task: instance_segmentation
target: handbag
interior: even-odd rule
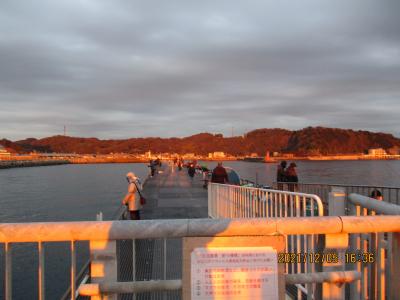
[[[140,203],[141,205],[145,205],[146,203],[146,199],[141,193],[138,187],[134,181],[133,182],[135,186],[137,191],[138,191],[140,198]]]

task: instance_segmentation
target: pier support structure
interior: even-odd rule
[[[345,271],[344,257],[346,250],[348,247],[349,236],[345,233],[341,233],[337,234],[327,234],[325,240],[325,253],[337,252],[339,260],[338,262],[324,262],[323,267],[323,272],[340,272]],[[335,187],[329,194],[329,216],[345,216],[345,208],[346,194],[344,189]],[[323,299],[332,300],[336,300],[345,299],[345,284],[325,282],[323,285]]]
[[[89,243],[90,250],[91,264],[91,282],[100,284],[110,282],[117,282],[117,265],[116,244],[116,240],[94,240]],[[113,294],[100,294],[95,296],[91,296],[91,300],[117,300],[117,294]],[[97,221],[102,221],[102,213],[97,214]]]

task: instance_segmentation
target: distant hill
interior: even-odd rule
[[[369,148],[400,149],[400,140],[390,134],[321,127],[308,127],[303,129],[294,131],[282,129],[259,129],[251,131],[243,136],[233,137],[224,137],[220,134],[202,133],[182,138],[134,138],[119,140],[102,140],[95,138],[82,138],[63,136],[56,136],[40,139],[31,138],[14,142],[6,140],[0,140],[0,144],[19,152],[31,152],[29,151],[76,153],[82,154],[89,153],[105,154],[110,153],[141,153],[150,150],[154,153],[193,153],[206,155],[210,152],[221,151],[234,155],[247,155],[251,153],[257,153],[262,156],[268,151],[272,151],[291,153],[302,155],[351,154],[366,152]]]
[[[12,141],[5,139],[1,139],[0,141],[0,145],[2,145],[7,151],[14,152],[24,152],[25,150],[25,149],[17,144],[12,142]]]

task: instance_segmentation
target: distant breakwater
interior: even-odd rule
[[[0,169],[16,168],[25,167],[49,166],[56,165],[70,164],[71,162],[67,160],[38,160],[24,161],[20,161],[16,160],[18,161],[0,161]]]

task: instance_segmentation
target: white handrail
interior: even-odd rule
[[[381,201],[368,197],[353,193],[351,194],[350,194],[348,198],[352,204],[357,205],[359,205],[365,208],[375,211],[376,213],[388,215],[400,215],[400,205],[397,205]]]
[[[359,233],[382,232],[400,232],[400,218],[396,216],[384,216],[379,215],[362,217],[348,216],[314,217],[276,218],[230,219],[182,219],[160,220],[116,221],[55,222],[31,223],[0,223],[0,243],[50,242],[63,241],[114,240],[126,239],[167,238],[210,236],[236,236],[247,235],[251,236],[283,234],[284,235],[299,234],[304,235],[317,234]]]
[[[311,194],[250,187],[222,184],[211,183],[209,186],[209,206],[208,204],[209,215],[213,218],[234,218],[241,217],[245,218],[266,217],[290,217],[313,216],[323,216],[324,212],[323,202],[318,195]],[[313,210],[316,209],[317,213]]]

